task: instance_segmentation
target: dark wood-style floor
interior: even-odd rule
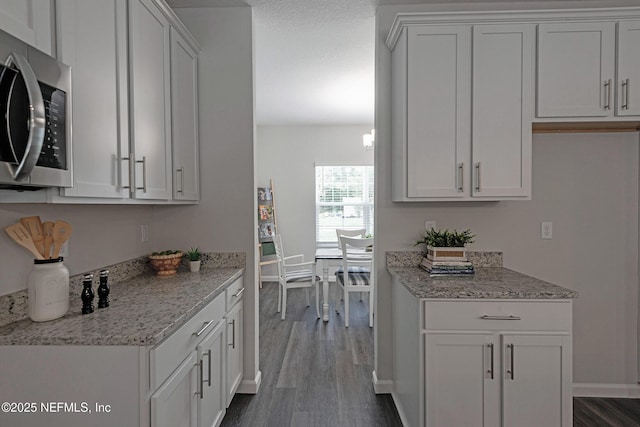
[[[331,307],[329,323],[316,319],[314,307],[305,307],[304,290],[293,290],[288,293],[289,301],[286,320],[282,321],[277,311],[277,283],[265,283],[260,292],[260,367],[263,376],[260,389],[257,395],[236,395],[233,400],[222,423],[222,427],[243,426],[350,427],[369,426],[392,427],[402,425],[390,395],[375,395],[372,382],[373,361],[373,330],[368,327],[368,303],[355,297],[351,301],[350,328],[344,328],[343,320]],[[574,398],[574,426],[579,427],[640,427],[640,399]]]

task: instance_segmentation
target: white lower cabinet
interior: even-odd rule
[[[195,351],[188,356],[172,374],[168,380],[151,396],[151,425],[157,427],[197,427],[197,414],[196,410],[197,388],[197,374],[196,369],[199,365],[196,363],[197,355]]]
[[[227,361],[226,378],[227,382],[226,405],[228,407],[237,389],[241,382],[243,374],[243,346],[242,342],[243,336],[243,299],[241,296],[244,288],[240,288],[232,295],[237,295],[234,305],[229,309],[226,316],[227,338]],[[229,293],[234,291],[230,288],[226,290]]]
[[[405,426],[447,427],[451,426],[482,427],[559,426],[568,427],[572,425],[572,300],[468,300],[420,299],[415,297],[395,279],[393,286],[394,380],[393,398]]]
[[[200,389],[199,398],[197,402],[198,410],[198,427],[212,427],[220,425],[225,414],[227,397],[226,394],[226,330],[224,320],[219,322],[215,328],[211,331],[198,347],[198,361],[202,365],[200,379]]]

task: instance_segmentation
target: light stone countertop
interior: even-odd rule
[[[417,298],[484,299],[569,299],[577,297],[578,292],[501,267],[475,267],[475,274],[461,277],[432,277],[425,271],[417,266],[401,267],[388,266],[387,270]]]
[[[29,319],[22,320],[0,327],[0,345],[125,345],[148,346],[156,344],[179,328],[209,302],[222,293],[226,287],[232,283],[244,273],[244,268],[204,268],[198,273],[180,272],[174,276],[163,278],[147,273],[110,285],[110,307],[102,309],[97,308],[97,294],[94,300],[95,312],[83,316],[80,311],[81,305],[72,301],[71,310],[62,318],[47,322],[34,322]]]

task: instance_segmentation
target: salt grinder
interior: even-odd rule
[[[97,289],[98,297],[99,297],[98,306],[99,309],[109,307],[109,297],[110,289],[108,283],[109,270],[101,270],[99,278],[99,285]]]
[[[82,308],[82,314],[86,314],[93,313],[94,309],[93,301],[94,297],[94,293],[92,287],[93,278],[93,274],[86,274],[83,278],[83,289],[81,295],[81,299],[83,303]]]

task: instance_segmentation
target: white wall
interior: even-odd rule
[[[286,254],[304,254],[306,260],[313,260],[315,250],[315,162],[349,162],[374,164],[374,150],[364,150],[362,143],[362,135],[370,132],[372,124],[348,126],[259,126],[257,142],[258,152],[258,186],[269,186],[269,180],[273,179],[276,197],[276,206],[278,231],[282,236]],[[276,274],[274,269],[267,266],[262,269],[265,276]]]
[[[146,255],[153,250],[154,238],[158,231],[153,225],[153,206],[113,206],[79,205],[14,204],[0,204],[0,226],[3,228],[18,221],[20,217],[39,215],[42,221],[65,220],[73,226],[73,232],[69,242],[69,253],[64,262],[72,275],[81,273]],[[33,256],[28,252],[10,239],[3,230],[0,234],[0,296],[27,288],[27,277],[33,263]],[[143,223],[149,225],[150,241],[141,244],[140,227]]]
[[[434,10],[427,7],[385,7],[378,8],[376,35],[376,139],[376,231],[378,282],[378,302],[376,324],[376,373],[379,380],[391,379],[392,361],[391,313],[388,302],[391,297],[391,279],[384,267],[384,251],[414,249],[411,242],[420,236],[426,220],[436,220],[440,228],[472,229],[477,235],[474,250],[503,250],[505,266],[578,291],[580,295],[574,303],[574,382],[635,385],[638,378],[638,162],[638,133],[535,135],[533,143],[533,200],[516,202],[421,203],[391,203],[390,96],[390,51],[383,45],[396,12]],[[554,239],[540,240],[540,223],[553,220]],[[451,10],[454,6],[438,6],[440,10]],[[515,3],[509,3],[504,9],[514,8]]]
[[[202,50],[199,56],[199,106],[201,193],[201,202],[194,206],[156,207],[156,228],[159,232],[157,243],[158,247],[173,246],[187,248],[195,245],[206,251],[238,251],[247,253],[247,263],[245,276],[244,345],[244,378],[249,382],[241,384],[240,391],[251,391],[247,388],[258,372],[258,297],[255,273],[257,266],[256,256],[257,236],[254,124],[253,47],[252,13],[249,7],[226,8],[191,8],[177,9],[176,13],[201,45]]]

